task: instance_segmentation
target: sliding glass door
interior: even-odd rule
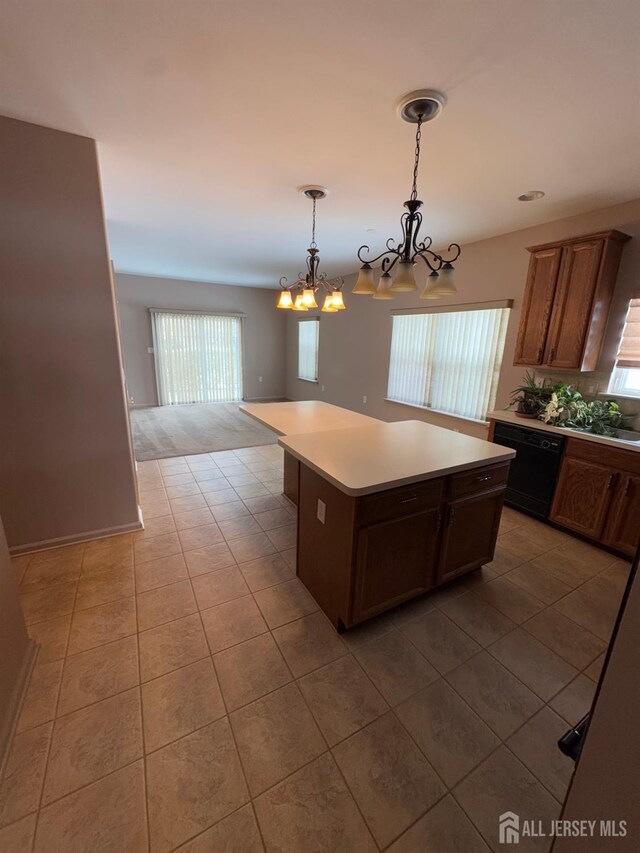
[[[242,321],[240,316],[230,316],[201,313],[175,312],[151,309],[152,318],[156,374],[159,401],[160,405],[177,404],[227,402],[240,401],[243,395],[242,374]]]

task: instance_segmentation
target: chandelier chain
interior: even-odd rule
[[[412,190],[410,197],[412,201],[417,199],[417,181],[420,155],[421,137],[421,129],[423,118],[421,114],[418,118],[416,134],[415,159],[414,164]]]
[[[317,248],[315,236],[316,232],[316,198],[314,195],[313,200],[312,227],[312,233],[311,248]]]

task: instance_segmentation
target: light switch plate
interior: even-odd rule
[[[154,354],[154,348],[152,347],[147,347],[147,353],[150,354]]]
[[[318,499],[317,506],[317,517],[319,521],[323,524],[325,524],[326,516],[326,504],[322,500]]]

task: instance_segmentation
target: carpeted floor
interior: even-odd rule
[[[189,455],[276,443],[278,436],[240,411],[237,404],[227,403],[153,407],[130,410],[135,456],[138,461]]]

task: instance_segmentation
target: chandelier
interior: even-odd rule
[[[326,291],[322,312],[334,313],[345,308],[342,291],[343,281],[340,277],[329,281],[325,273],[318,273],[320,259],[315,237],[316,225],[316,204],[319,199],[325,198],[328,192],[325,188],[317,186],[306,186],[299,189],[303,194],[313,202],[312,225],[312,237],[306,260],[307,273],[298,273],[298,279],[292,285],[287,286],[287,277],[282,277],[279,282],[281,289],[278,300],[277,307],[297,311],[306,311],[312,308],[317,308],[316,295],[321,289]]]
[[[422,125],[436,117],[442,110],[446,102],[444,94],[431,90],[420,90],[409,94],[402,99],[398,107],[401,118],[417,125],[412,188],[410,198],[404,204],[406,211],[401,215],[402,237],[396,244],[391,237],[386,243],[386,250],[374,258],[363,258],[363,252],[370,253],[370,248],[366,245],[361,246],[356,255],[363,264],[352,293],[363,295],[372,295],[374,299],[394,299],[395,293],[417,291],[414,270],[419,257],[429,269],[426,286],[419,297],[425,299],[435,299],[456,293],[453,277],[454,263],[462,251],[457,243],[450,244],[448,248],[449,257],[444,257],[431,249],[432,239],[429,235],[420,240],[419,234],[423,219],[420,209],[422,201],[417,198],[417,183],[420,153]],[[372,265],[382,260],[380,277],[376,286]]]

